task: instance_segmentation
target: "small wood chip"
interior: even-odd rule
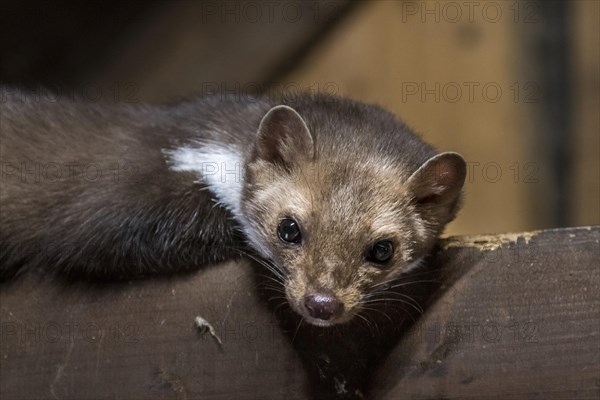
[[[203,318],[199,316],[196,316],[194,320],[197,327],[202,333],[204,333],[208,331],[212,337],[216,340],[220,347],[224,346],[220,338],[217,334],[216,331],[212,325],[208,321]]]

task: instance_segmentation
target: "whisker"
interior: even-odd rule
[[[261,259],[249,253],[242,252],[244,253],[241,253],[247,256],[266,268],[270,271],[277,277],[281,279],[282,284],[285,280],[284,272],[275,264],[273,263],[269,263],[267,260]]]
[[[371,293],[369,293],[365,296],[371,296],[378,295],[382,293],[385,293],[392,290],[393,289],[404,286],[421,283],[431,283],[436,281],[434,280],[418,280],[414,281],[404,282],[398,283],[393,285],[375,289],[376,290],[371,290]]]
[[[370,300],[363,302],[366,304],[380,304],[388,302],[397,302],[411,306],[414,309],[421,315],[425,312],[423,310],[420,306],[418,307],[413,304],[413,303],[406,301],[402,299],[392,299],[389,298],[385,299],[378,299]]]
[[[264,289],[275,292],[279,294],[283,294],[284,295],[286,294],[284,290],[280,289],[282,288],[277,286],[273,286],[270,284],[265,284],[263,287]]]
[[[275,278],[269,275],[261,274],[259,274],[259,276],[270,280],[276,283],[281,286],[284,282],[282,282]]]
[[[363,322],[364,321],[371,334],[372,337],[375,337],[372,327],[372,323],[364,316],[359,313],[357,313],[356,316],[360,318]],[[379,333],[379,329],[377,327],[377,329]]]
[[[414,304],[421,310],[421,314],[423,314],[424,310],[416,299],[406,294],[394,291],[389,291],[391,292],[384,292],[378,293],[379,297],[381,300],[385,300],[388,296],[399,296],[407,299]],[[367,297],[365,296],[364,298],[371,301],[373,300],[377,300],[378,299],[373,296]]]
[[[365,310],[371,311],[378,312],[386,317],[392,324],[393,322],[393,321],[389,315],[383,311],[376,308],[368,307],[367,307],[363,305],[362,308]]]
[[[370,289],[371,289],[388,284],[393,282],[398,281],[405,279],[413,279],[413,278],[425,275],[431,275],[431,271],[425,271],[421,272],[412,272],[408,274],[395,277],[382,282],[377,283],[371,286]]]
[[[286,299],[286,301],[284,301],[278,305],[273,309],[273,312],[277,312],[277,310],[283,306],[288,305],[289,307],[289,304]]]
[[[435,280],[417,280],[419,281],[414,281],[401,283],[393,285],[389,288],[391,289],[408,285],[418,283],[432,283],[437,281]]]
[[[292,344],[293,344],[297,335],[299,331],[299,329],[303,321],[303,317],[302,319],[301,317],[297,327],[293,337],[292,340]]]
[[[273,297],[269,297],[268,300],[269,302],[273,300],[280,299],[284,299],[284,300],[288,299],[284,296],[271,296]]]

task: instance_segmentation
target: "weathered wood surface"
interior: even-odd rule
[[[0,399],[280,399],[343,398],[404,399],[597,399],[600,395],[600,227],[553,230],[524,234],[449,238],[441,243],[427,270],[417,278],[434,282],[407,292],[427,308],[414,325],[394,309],[387,312],[392,322],[378,314],[371,317],[374,325],[359,324],[327,330],[307,326],[281,307],[272,312],[282,300],[264,301],[274,293],[258,290],[258,267],[245,262],[220,265],[192,275],[123,284],[92,286],[29,278],[0,287]],[[222,345],[209,332],[202,334],[195,326],[194,317],[200,316],[213,325]]]
[[[0,397],[4,399],[185,399],[228,399],[306,398],[301,395],[305,377],[301,364],[278,327],[277,320],[259,302],[250,265],[231,263],[200,272],[196,275],[169,280],[150,281],[112,287],[68,287],[31,281],[2,289],[1,300],[2,336],[1,348]],[[195,316],[200,316],[213,325],[222,342],[222,347],[209,333],[201,334],[194,323]]]
[[[585,228],[552,230],[529,234],[460,238],[447,242],[435,262],[444,266],[440,277],[443,287],[426,313],[391,353],[384,365],[379,368],[374,385],[378,399],[599,399],[600,392],[600,228]]]

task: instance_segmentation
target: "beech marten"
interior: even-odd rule
[[[45,102],[19,92],[3,89],[1,103],[0,278],[5,280],[32,269],[93,279],[130,277],[195,268],[247,254],[267,266],[282,284],[290,306],[308,322],[322,327],[345,322],[360,312],[371,292],[416,267],[430,251],[446,224],[454,218],[460,206],[467,165],[458,153],[438,153],[397,118],[378,106],[327,95],[303,94],[276,101],[272,98],[217,95],[166,105],[102,105],[63,100]]]

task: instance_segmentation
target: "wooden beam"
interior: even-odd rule
[[[373,384],[376,399],[598,399],[600,393],[600,228],[559,229],[527,234],[468,237],[451,239],[443,244],[443,250],[437,255],[436,264],[442,266],[442,287],[428,311],[394,349],[378,372]]]
[[[0,398],[5,399],[223,399],[228,398],[251,399],[282,398],[290,393],[303,393],[306,378],[299,360],[268,309],[261,306],[250,265],[246,263],[231,263],[201,271],[193,276],[106,286],[72,285],[31,279],[1,289]],[[203,333],[193,321],[198,315],[211,324],[222,345],[207,331]],[[290,398],[307,398],[299,395]]]
[[[223,264],[187,276],[99,286],[30,277],[0,287],[0,397],[4,399],[119,399],[278,399],[337,398],[341,399],[536,398],[592,398],[600,393],[600,265],[600,227],[551,230],[524,234],[460,237],[444,240],[424,271],[403,281],[402,293],[418,300],[418,307],[391,308],[369,315],[369,325],[360,319],[347,326],[324,330],[304,324],[279,299],[265,300],[278,293],[265,287],[261,267],[244,262]],[[210,325],[200,330],[194,321],[198,316]],[[419,319],[416,308],[427,308]]]

